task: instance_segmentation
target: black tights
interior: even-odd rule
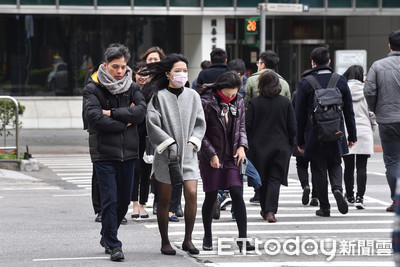
[[[228,188],[232,199],[232,207],[234,207],[233,211],[235,215],[240,238],[247,237],[247,218],[245,204],[243,198],[242,191],[242,187],[238,186]],[[214,213],[214,204],[217,197],[218,190],[211,192],[205,192],[205,199],[202,208],[202,216],[205,235],[204,236],[208,238],[212,238],[211,227],[212,229],[212,221]]]

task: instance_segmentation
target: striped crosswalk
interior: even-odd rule
[[[393,213],[384,212],[388,203],[365,195],[366,210],[358,210],[353,206],[349,206],[349,212],[345,215],[339,214],[334,197],[330,193],[331,217],[327,218],[316,217],[315,212],[319,207],[305,206],[301,205],[301,196],[302,190],[297,179],[294,160],[292,158],[289,174],[289,186],[281,188],[277,223],[269,223],[263,220],[259,214],[259,205],[250,204],[249,200],[254,194],[253,188],[244,185],[244,198],[246,203],[248,223],[247,233],[252,243],[258,242],[259,251],[240,253],[236,245],[237,229],[236,223],[232,218],[229,208],[221,213],[220,220],[213,220],[213,251],[204,251],[200,250],[200,254],[195,256],[197,262],[203,263],[207,266],[373,266],[395,266],[392,261],[391,238],[393,219]],[[37,155],[40,163],[53,170],[64,181],[75,185],[79,188],[86,189],[91,189],[92,164],[88,154],[50,155]],[[198,184],[198,211],[193,233],[193,242],[196,247],[201,248],[204,233],[201,217],[201,208],[204,198],[201,180]],[[184,219],[179,222],[170,222],[169,227],[169,236],[175,247],[180,248],[182,243],[185,229]],[[140,223],[149,231],[158,232],[158,226],[154,216],[149,209],[150,220],[141,220]],[[334,254],[330,255],[327,251],[331,251],[335,247]],[[321,247],[327,243],[329,247]]]

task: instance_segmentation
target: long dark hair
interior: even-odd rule
[[[241,79],[235,71],[227,71],[220,75],[216,82],[212,84],[201,87],[197,90],[200,95],[209,90],[220,90],[226,88],[235,88],[240,89],[242,85],[242,81]]]
[[[362,66],[358,65],[352,65],[347,69],[343,75],[348,81],[352,79],[359,80],[357,81],[363,82],[364,75],[364,71]]]
[[[158,91],[168,87],[169,81],[165,73],[171,71],[175,63],[180,61],[185,62],[188,66],[188,59],[184,55],[180,54],[170,54],[163,60],[159,62],[155,62],[147,64],[146,68],[138,73],[141,75],[145,76],[149,75],[149,81],[144,85],[143,90],[143,94],[147,103],[149,102],[154,93],[158,92]]]

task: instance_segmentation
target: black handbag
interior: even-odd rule
[[[175,186],[183,184],[183,176],[182,171],[180,165],[178,154],[178,148],[176,143],[169,146],[169,159],[168,168],[170,176],[172,186]]]
[[[240,170],[240,175],[246,175],[247,166],[248,164],[247,159],[244,159],[244,160],[240,162],[239,166]]]

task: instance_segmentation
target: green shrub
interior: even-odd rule
[[[0,99],[0,128],[1,126],[0,132],[0,136],[2,136],[6,133],[6,136],[13,135],[9,128],[15,129],[16,121],[15,106],[14,102],[8,99]],[[21,115],[24,113],[25,107],[18,102],[18,107],[19,115]],[[20,121],[18,127],[22,128],[22,124]]]

